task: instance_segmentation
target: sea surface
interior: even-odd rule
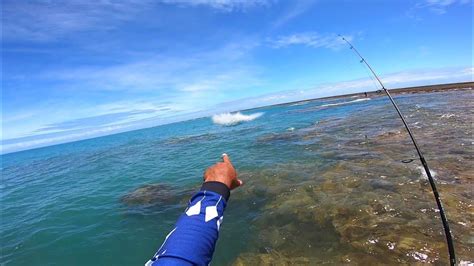
[[[225,215],[212,265],[331,264],[393,264],[421,262],[447,264],[447,250],[439,216],[430,187],[422,171],[414,149],[401,122],[387,98],[382,96],[373,98],[353,97],[309,101],[244,111],[240,114],[203,118],[120,134],[10,154],[2,155],[1,210],[1,265],[142,265],[152,256],[185,208],[187,200],[200,185],[205,168],[219,160],[223,152],[228,153],[245,185],[232,192]],[[470,90],[399,95],[395,97],[413,130],[435,176],[453,233],[458,261],[474,261],[473,123],[474,111],[474,93]]]

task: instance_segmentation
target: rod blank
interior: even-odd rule
[[[436,184],[427,163],[421,150],[418,145],[413,133],[412,132],[405,119],[398,106],[392,97],[389,91],[383,84],[381,80],[372,68],[355,47],[346,39],[343,36],[339,35],[349,46],[360,59],[360,63],[364,63],[369,69],[380,85],[390,100],[392,104],[396,110],[404,125],[407,131],[418,154],[420,160],[428,178],[441,218],[445,235],[448,248],[450,264],[455,265],[456,264],[455,251],[451,231],[449,227],[449,223],[446,217],[442,203],[440,199]]]

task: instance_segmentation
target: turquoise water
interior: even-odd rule
[[[270,263],[278,260],[302,263],[381,262],[393,263],[430,262],[447,262],[444,241],[431,194],[415,162],[404,164],[401,160],[414,157],[414,152],[394,112],[384,96],[365,101],[353,101],[358,98],[342,98],[334,100],[320,100],[249,110],[245,114],[263,112],[262,117],[230,127],[214,124],[209,117],[104,137],[10,154],[2,155],[1,218],[1,263],[8,265],[32,264],[37,265],[142,265],[153,254],[185,207],[188,192],[199,186],[204,169],[216,161],[224,151],[230,155],[245,185],[234,192],[229,203],[214,259],[213,265]],[[397,97],[424,149],[441,185],[440,190],[445,199],[448,216],[452,221],[459,258],[473,261],[472,205],[473,195],[469,185],[473,178],[472,159],[472,91],[451,92],[404,95]],[[162,184],[165,195],[153,202],[129,204],[121,198],[141,186],[149,184]],[[358,228],[368,221],[380,221],[376,225],[359,233]]]

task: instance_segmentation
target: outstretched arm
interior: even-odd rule
[[[190,200],[186,209],[179,219],[174,228],[166,237],[163,243],[153,257],[144,265],[208,265],[212,258],[220,226],[223,220],[223,215],[231,190],[243,184],[237,177],[236,172],[228,156],[224,153],[222,157],[223,162],[219,162],[207,169],[204,175],[204,182],[200,191],[195,194]]]

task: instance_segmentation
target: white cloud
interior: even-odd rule
[[[114,65],[106,67],[84,67],[54,70],[39,74],[39,78],[45,80],[64,81],[63,88],[98,91],[124,91],[133,92],[142,91],[155,92],[159,91],[174,95],[178,92],[190,92],[222,90],[229,90],[238,88],[237,84],[243,84],[250,85],[259,83],[258,74],[259,70],[253,63],[248,51],[254,46],[244,41],[240,43],[232,43],[210,52],[193,53],[189,55],[169,56],[156,56],[129,63]]]
[[[289,10],[288,10],[273,23],[273,27],[277,28],[287,23],[295,18],[299,16],[311,8],[311,6],[316,2],[312,0],[308,0],[306,1],[291,1],[292,5]]]
[[[164,118],[155,116],[147,117],[142,117],[139,119],[134,119],[127,121],[121,121],[94,128],[81,128],[64,131],[51,131],[43,134],[12,139],[2,139],[2,143],[0,153],[1,154],[41,147],[85,139],[103,136],[122,132],[165,124],[209,115],[209,112],[197,112],[194,114],[179,114],[179,112],[172,116]]]
[[[276,48],[282,48],[294,45],[302,45],[314,48],[322,48],[337,49],[347,44],[336,34],[320,34],[316,32],[303,32],[284,36],[281,36],[275,39],[269,41],[272,46]],[[352,40],[352,35],[344,37],[350,41]]]
[[[473,2],[471,1],[473,0],[424,0],[417,3],[411,8],[408,10],[407,14],[409,17],[414,18],[419,20],[420,18],[419,14],[417,14],[419,10],[427,10],[432,13],[440,15],[447,13],[450,8],[454,6],[465,5]]]
[[[242,90],[242,83],[249,90],[262,83],[260,77],[261,69],[254,64],[249,52],[257,43],[243,40],[239,43],[231,43],[209,52],[193,53],[189,55],[169,56],[157,56],[133,62],[103,67],[75,67],[57,70],[48,70],[31,79],[43,82],[51,82],[61,85],[49,86],[50,90],[60,91],[69,95],[79,92],[82,96],[76,100],[50,98],[38,105],[18,113],[9,112],[7,119],[3,121],[4,128],[2,138],[11,139],[37,135],[41,133],[45,133],[44,129],[49,128],[49,133],[65,131],[70,129],[51,128],[51,126],[76,120],[87,122],[79,119],[95,118],[120,113],[130,112],[130,115],[117,116],[114,123],[110,122],[106,125],[122,124],[150,118],[152,123],[158,123],[157,118],[164,119],[184,112],[189,113],[199,111],[206,106],[210,106],[222,101],[228,95]],[[125,96],[114,97],[114,100],[108,99],[98,99],[99,103],[81,102],[82,99],[88,99],[97,95],[132,95],[129,101]],[[71,103],[76,107],[71,109]],[[169,110],[163,111],[163,106]],[[83,127],[89,127],[86,122]]]
[[[423,4],[426,6],[431,7],[448,7],[454,5],[461,4],[461,5],[470,3],[472,1],[470,0],[425,0]]]
[[[122,111],[113,111],[101,114],[95,113],[91,116],[89,116],[48,124],[34,131],[30,136],[49,133],[54,133],[65,132],[73,130],[86,129],[94,128],[103,126],[124,125],[133,122],[150,118],[168,116],[179,113],[181,111],[170,106],[164,106],[157,108],[146,109],[145,106],[140,106],[141,109],[133,109],[131,104],[126,110]]]
[[[109,30],[119,27],[123,23],[138,17],[143,13],[157,7],[161,4],[174,5],[178,7],[191,7],[206,6],[215,10],[224,12],[243,11],[253,8],[269,6],[273,0],[160,0],[156,1],[148,0],[95,1],[72,0],[64,1],[51,1],[33,0],[31,1],[8,1],[2,2],[2,39],[7,40],[24,40],[38,42],[46,42],[56,40],[79,32]],[[160,24],[160,19],[155,22]]]
[[[2,133],[2,140],[14,139],[34,136],[49,133],[54,133],[70,131],[72,129],[82,129],[94,127],[93,121],[98,123],[102,126],[124,124],[148,118],[157,117],[166,117],[182,113],[185,110],[187,110],[186,106],[175,103],[163,102],[157,102],[152,99],[144,100],[125,100],[93,105],[79,103],[73,103],[76,108],[71,108],[71,102],[59,102],[52,104],[41,105],[31,109],[14,112],[10,112],[2,121],[3,128]],[[80,121],[82,123],[74,123],[74,127],[71,127],[71,122]]]
[[[271,0],[162,0],[162,2],[170,4],[174,4],[185,7],[203,6],[207,6],[213,8],[217,10],[226,12],[235,11],[244,11],[253,8],[258,7],[267,6],[271,4]]]
[[[3,38],[7,40],[15,40],[19,39],[24,40],[45,42],[53,40],[65,35],[78,32],[92,29],[96,30],[116,28],[120,22],[126,21],[134,17],[140,12],[146,9],[152,2],[147,0],[103,1],[90,1],[74,0],[61,2],[33,0],[35,1],[8,1],[2,4],[2,9]]]
[[[442,14],[446,13],[448,8],[451,6],[459,4],[464,4],[469,2],[470,1],[460,0],[426,0],[425,2],[420,4],[420,8],[427,8],[431,11],[438,14]]]
[[[155,126],[163,123],[172,122],[183,115],[183,110],[179,106],[168,104],[154,104],[149,102],[139,101],[125,101],[99,105],[83,111],[79,118],[67,120],[63,117],[59,122],[55,122],[41,126],[29,127],[28,130],[23,129],[23,132],[28,132],[28,134],[21,134],[15,131],[15,128],[4,128],[6,135],[2,140],[2,152],[6,153],[67,142],[117,133],[146,127]]]
[[[121,132],[127,128],[127,126],[121,125],[115,126],[109,126],[91,130],[75,133],[64,135],[54,136],[42,138],[9,143],[2,140],[1,153],[7,153],[15,151],[19,151],[32,148],[46,146],[54,144],[67,142],[82,139],[99,136],[105,133]]]

